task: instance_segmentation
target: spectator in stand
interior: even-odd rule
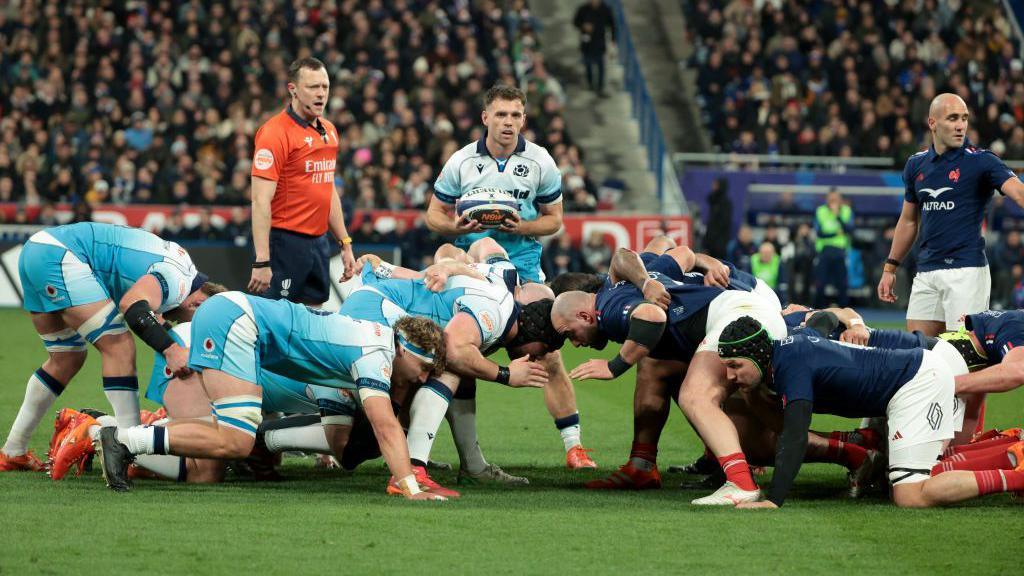
[[[603,233],[594,230],[589,236],[581,248],[581,254],[584,262],[591,272],[598,274],[607,273],[611,261],[612,253],[612,249],[609,243],[605,239]]]
[[[730,256],[730,244],[732,236],[733,222],[733,205],[728,193],[728,180],[724,178],[717,178],[712,183],[712,188],[708,197],[709,211],[707,221],[708,233],[704,243],[704,249],[710,255],[716,258],[726,258]]]
[[[181,237],[184,240],[203,242],[221,242],[227,239],[222,228],[215,226],[212,219],[212,209],[205,207],[199,210],[199,219],[195,226],[188,227],[182,232]]]
[[[543,266],[546,277],[554,278],[563,273],[570,272],[583,272],[582,257],[579,249],[575,247],[571,237],[563,232],[548,243],[543,255]]]
[[[251,232],[251,225],[246,208],[236,206],[231,209],[230,218],[224,229],[224,237],[235,245],[240,247],[249,245]]]
[[[751,271],[751,258],[758,250],[757,244],[755,244],[752,229],[745,224],[740,226],[737,237],[729,241],[726,252],[726,259],[733,263],[742,270],[749,272]]]
[[[760,246],[758,252],[751,260],[751,273],[757,278],[763,281],[774,290],[779,293],[783,283],[783,270],[781,264],[781,259],[775,247],[772,243],[765,241]]]
[[[1024,244],[1021,240],[1021,233],[1016,230],[1011,230],[1003,234],[1002,240],[997,244],[993,252],[992,268],[994,279],[993,291],[996,301],[1002,306],[1012,306],[1012,294],[1016,281],[1012,274],[1013,266],[1024,264]]]
[[[375,228],[372,218],[366,215],[361,222],[358,228],[352,233],[353,242],[360,244],[378,244],[383,241],[383,237]]]
[[[588,87],[598,95],[604,97],[605,63],[608,38],[614,43],[616,34],[614,18],[610,8],[601,0],[588,0],[577,9],[573,22],[580,34],[580,46],[587,77]]]
[[[1013,288],[1012,292],[1011,305],[1013,308],[1020,309],[1024,308],[1024,265],[1020,264],[1014,264],[1011,270],[1011,274],[1013,281]]]

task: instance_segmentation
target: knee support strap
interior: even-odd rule
[[[105,306],[82,324],[78,329],[78,333],[89,343],[94,344],[100,339],[108,335],[117,335],[122,334],[128,331],[122,316],[113,302],[108,301]]]
[[[59,331],[40,335],[45,347],[48,352],[83,352],[87,351],[87,343],[81,334],[70,328],[66,328]]]

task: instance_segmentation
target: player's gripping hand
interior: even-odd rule
[[[537,362],[531,361],[528,356],[523,356],[512,361],[509,365],[509,386],[514,388],[525,387],[530,387],[539,388],[545,386],[548,381],[549,377],[548,373],[544,366]]]
[[[642,292],[645,300],[658,306],[664,310],[667,310],[672,298],[663,284],[653,279],[649,278],[644,281]]]
[[[520,223],[521,225],[521,219],[519,215],[515,213],[513,213],[506,218],[499,227],[501,231],[514,234],[519,233]]]
[[[173,344],[163,351],[163,353],[168,368],[175,377],[180,378],[185,378],[192,374],[192,370],[188,366],[188,349],[184,348],[177,344]]]
[[[610,370],[607,360],[601,359],[592,359],[573,369],[569,374],[571,379],[586,379],[611,380],[615,377]]]
[[[715,259],[708,259],[713,261],[706,267],[706,271],[704,277],[704,282],[706,286],[711,286],[723,288],[728,288],[730,280],[730,272],[728,266]]]
[[[441,292],[444,288],[449,277],[449,272],[447,268],[440,264],[433,264],[424,270],[424,275],[423,279],[425,287],[432,292]]]
[[[844,330],[840,336],[840,341],[865,346],[867,346],[870,337],[870,333],[866,326],[860,324],[851,327]]]
[[[881,301],[889,303],[893,303],[896,302],[896,297],[894,289],[895,279],[895,273],[883,271],[877,290],[878,296]]]
[[[736,505],[736,509],[778,509],[778,506],[772,502],[768,500],[752,502],[743,502]]]
[[[272,279],[272,269],[269,267],[263,267],[259,268],[252,268],[251,277],[247,287],[250,293],[259,295],[266,291],[269,287]]]
[[[458,234],[466,234],[481,231],[483,228],[479,221],[474,219],[470,219],[466,216],[461,216],[455,223],[455,232]]]
[[[355,265],[357,271],[362,269],[368,261],[371,265],[371,269],[375,269],[379,266],[382,261],[380,257],[374,254],[364,254],[357,259]]]

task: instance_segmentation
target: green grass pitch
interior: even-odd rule
[[[665,473],[663,490],[640,493],[594,493],[580,489],[580,482],[606,474],[625,461],[631,442],[632,373],[615,382],[586,382],[576,385],[585,441],[602,469],[588,474],[565,471],[562,445],[538,390],[511,390],[484,384],[479,387],[479,435],[488,460],[532,479],[528,489],[468,488],[460,500],[441,503],[412,503],[383,495],[388,474],[379,462],[367,463],[352,476],[313,470],[311,458],[285,459],[286,482],[264,485],[236,479],[219,486],[194,487],[159,481],[138,481],[132,494],[115,494],[106,489],[98,472],[57,482],[33,473],[0,473],[0,574],[296,574],[579,574],[825,573],[830,574],[1019,574],[1022,510],[1003,494],[944,510],[902,511],[879,497],[855,502],[844,500],[845,474],[836,465],[806,465],[788,505],[776,512],[693,508],[688,501],[707,492],[679,487],[684,477]],[[22,398],[26,377],[44,360],[44,352],[23,311],[0,310],[0,367],[0,439],[5,437]],[[661,441],[660,467],[691,461],[702,449],[676,408]],[[56,406],[107,406],[100,387],[98,355],[92,351],[86,367]],[[1019,425],[1024,394],[1009,394],[989,401],[988,424],[1004,427]],[[436,444],[435,459],[458,462],[446,426]],[[48,417],[33,438],[32,447],[43,455],[53,423]],[[815,429],[845,428],[850,422],[820,417]],[[148,378],[150,355],[143,345],[139,354],[140,379]],[[588,351],[567,350],[570,368],[587,357]],[[454,473],[435,473],[441,483],[454,484]]]

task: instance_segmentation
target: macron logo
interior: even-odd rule
[[[944,187],[939,189],[923,188],[919,191],[926,194],[927,194],[933,198],[938,198],[942,194],[947,191],[954,189],[950,187]]]

